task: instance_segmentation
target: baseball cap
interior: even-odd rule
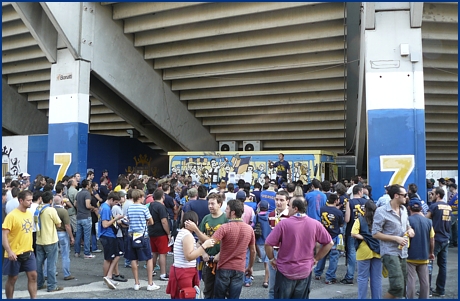
[[[445,182],[447,181],[443,178],[438,178],[440,179],[436,180],[443,184],[447,183]]]
[[[457,184],[453,183],[448,186],[450,187],[454,187],[452,188],[457,189]]]
[[[455,178],[449,178],[449,180],[450,182],[455,184],[456,182]]]
[[[236,199],[245,200],[246,198],[246,192],[243,190],[239,190],[236,195]]]
[[[391,186],[392,185],[386,185],[383,187],[387,190],[389,190]]]
[[[269,209],[269,205],[267,201],[263,200],[260,201],[258,207],[259,205],[260,210],[265,211],[267,211]]]
[[[422,208],[422,204],[420,200],[416,198],[415,199],[411,199],[409,203],[409,206],[412,208]]]
[[[24,172],[19,175],[21,177],[30,177],[30,174],[26,173],[28,172]]]

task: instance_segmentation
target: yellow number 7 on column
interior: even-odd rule
[[[67,171],[72,161],[72,154],[70,153],[55,153],[54,156],[54,165],[60,165],[60,167],[57,173],[56,180],[56,182],[61,180],[63,178]]]
[[[415,164],[415,159],[414,155],[381,155],[380,158],[380,170],[383,172],[392,171],[394,172],[391,178],[389,183],[390,185],[397,184],[404,186],[407,179],[412,172],[414,168]]]

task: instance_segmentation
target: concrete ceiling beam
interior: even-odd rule
[[[51,75],[50,70],[41,70],[37,71],[20,73],[12,74],[8,75],[8,84],[11,85],[27,83],[31,82],[48,81],[50,80]]]
[[[135,38],[137,43],[153,45],[201,38],[231,34],[263,30],[280,27],[309,24],[326,21],[344,18],[343,3],[326,3],[321,5],[290,8],[289,9],[253,14],[249,19],[247,15],[223,19],[195,23],[140,32],[137,33]]]
[[[134,3],[130,2],[124,3],[119,3],[113,2],[116,3],[113,7],[113,19],[116,20],[137,17],[145,15],[153,15],[157,13],[188,7],[195,6],[207,2],[150,2]]]
[[[253,125],[257,125],[261,123],[266,123],[267,120],[271,120],[273,124],[283,123],[290,122],[305,122],[322,121],[324,120],[324,116],[320,114],[306,114],[302,113],[286,114],[271,114],[254,115],[249,112],[246,114],[247,118],[243,118],[243,116],[235,117],[225,117],[203,118],[203,125],[209,126],[218,125],[228,125],[235,124],[236,121],[240,124]],[[331,112],[327,114],[328,120],[335,121],[340,120],[344,120],[344,111],[340,112]]]
[[[342,88],[332,91],[324,91],[304,93],[289,93],[280,95],[244,96],[235,98],[231,97],[227,98],[215,99],[189,100],[187,103],[189,110],[212,109],[227,109],[231,107],[247,108],[273,106],[273,105],[314,104],[320,102],[327,102],[344,101],[344,95],[343,86]]]
[[[220,63],[187,67],[183,67],[163,70],[163,80],[171,80],[189,78],[205,77],[222,76],[234,74],[250,73],[268,71],[291,69],[311,67],[319,67],[325,69],[341,65],[343,69],[345,62],[343,56],[343,51],[337,50],[337,51],[314,53],[316,54],[303,54],[277,57],[273,58],[264,58],[247,61],[243,61]],[[246,77],[243,74],[241,78]]]
[[[201,78],[192,78],[177,80],[172,81],[172,90],[188,90],[223,87],[238,86],[282,82],[306,80],[311,80],[319,78],[325,79],[344,76],[344,67],[339,65],[340,66],[322,67],[324,66],[293,69],[268,71],[233,75],[227,75],[220,77],[211,77],[204,80]]]
[[[181,100],[211,99],[237,97],[243,97],[259,95],[270,95],[277,94],[296,93],[307,92],[326,91],[342,89],[346,89],[343,76],[342,78],[322,79],[307,81],[302,81],[279,83],[262,84],[256,85],[232,87],[225,88],[225,87],[209,89],[189,90],[181,91]]]
[[[2,51],[2,64],[14,62],[22,61],[39,58],[44,57],[46,57],[43,51],[37,46],[30,46],[32,47],[23,48],[7,51]]]
[[[38,2],[14,2],[12,5],[36,41],[50,63],[55,63],[57,58],[57,44],[58,34],[54,26],[41,6]]]
[[[31,34],[27,31],[28,32],[20,35],[17,35],[4,38],[2,38],[2,51],[5,51],[19,49],[36,45],[38,45],[37,41],[33,38]]]
[[[451,94],[458,95],[458,83],[454,82],[443,82],[445,83],[439,82],[434,83],[430,82],[425,82],[424,86],[424,90],[425,94]]]
[[[2,21],[2,38],[18,35],[26,33],[29,33],[29,30],[22,20],[16,20],[11,22],[3,23]]]
[[[423,24],[422,33],[422,39],[441,40],[458,41],[458,29],[457,24],[443,23],[436,23],[428,22]]]
[[[458,3],[454,2],[448,4],[444,3],[425,3],[423,6],[423,10],[422,21],[424,25],[426,22],[447,23],[453,23],[458,24]]]
[[[18,92],[20,93],[24,93],[39,92],[45,91],[49,93],[50,89],[50,81],[43,81],[39,82],[33,82],[21,84],[18,88]]]
[[[11,63],[2,64],[2,75],[9,74],[26,72],[35,71],[49,69],[51,69],[51,63],[45,58],[39,58],[37,59],[36,59]]]
[[[134,127],[129,124],[125,122],[121,122],[117,123],[91,123],[90,126],[90,132],[95,131],[99,131],[108,130],[106,131],[115,130],[120,130],[133,129]]]
[[[345,136],[344,130],[340,131],[335,130],[331,131],[321,131],[287,132],[269,132],[261,133],[257,132],[257,128],[248,129],[247,133],[228,133],[216,134],[216,140],[221,141],[233,141],[256,140],[260,140],[264,141],[269,140],[293,140],[316,139],[329,139],[344,138]]]
[[[327,51],[343,50],[344,45],[343,36],[328,38],[304,41],[300,41],[270,45],[258,46],[204,53],[200,53],[180,56],[176,57],[155,58],[154,65],[155,69],[166,69],[179,67],[218,63],[255,59],[292,55],[313,53]]]
[[[130,33],[148,30],[195,23],[212,20],[218,20],[238,16],[277,10],[284,9],[291,7],[301,7],[301,6],[318,4],[318,2],[305,3],[299,2],[267,2],[263,3],[251,2],[234,3],[218,2],[216,3],[208,3],[204,5],[193,6],[164,12],[153,15],[143,16],[124,20],[124,29],[125,33]]]
[[[450,94],[442,95],[438,95],[426,94],[425,97],[425,106],[458,106],[458,96],[456,95],[448,95]]]
[[[2,23],[4,24],[7,22],[9,22],[21,19],[19,15],[15,10],[12,5],[7,5],[2,7]]]
[[[427,39],[423,39],[422,42],[422,47],[424,56],[436,56],[434,57],[444,54],[451,54],[458,55],[458,41],[447,40]]]
[[[311,113],[313,111],[317,113],[321,113],[337,111],[344,111],[345,104],[342,100],[342,102],[338,102],[318,103],[313,105],[309,105],[301,104],[285,106],[285,105],[278,106],[262,107],[254,107],[246,109],[222,109],[200,110],[196,110],[195,116],[201,118],[212,117],[235,116],[241,116],[242,113],[253,114],[255,115],[272,114]]]
[[[323,22],[270,29],[258,31],[246,32],[200,39],[183,41],[157,45],[153,46],[146,46],[145,51],[145,59],[184,55],[233,49],[292,42],[319,39],[329,37],[344,36],[344,27],[343,20],[332,20],[334,21]],[[137,45],[135,42],[135,46],[145,46],[143,45]]]
[[[333,147],[339,149],[339,152],[343,152],[344,144],[344,138],[330,139],[323,139],[318,139],[293,140],[279,140],[269,141],[271,140],[264,141],[263,148],[275,148],[281,150],[289,148],[307,149],[318,150],[322,150],[329,147]]]
[[[266,122],[261,124],[257,125],[256,129],[258,133],[275,132],[281,132],[310,131],[316,130],[320,131],[327,130],[344,130],[344,121],[337,121],[309,122],[283,123],[279,124],[275,127],[273,127],[271,121],[267,120]],[[242,133],[240,134],[248,133],[248,125],[243,125],[236,124],[232,125],[218,126],[220,125],[211,126],[210,132],[214,134],[233,133]],[[254,129],[252,126],[250,130]]]
[[[32,93],[28,93],[27,98],[29,102],[42,101],[49,101],[50,96],[50,92],[48,91],[44,92],[40,92]]]

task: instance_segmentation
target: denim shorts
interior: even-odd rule
[[[124,257],[129,260],[147,261],[151,259],[152,259],[152,255],[151,248],[149,243],[147,243],[145,248],[134,249],[133,250],[131,241],[133,240],[132,236],[128,235],[125,242],[125,252]]]

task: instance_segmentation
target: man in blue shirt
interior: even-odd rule
[[[273,164],[272,161],[269,161],[269,167],[272,168],[276,168],[277,170],[277,176],[278,180],[281,178],[287,179],[289,183],[290,182],[291,182],[292,177],[291,176],[291,171],[289,162],[285,161],[284,160],[284,155],[285,154],[281,153],[278,155],[279,161]]]
[[[276,192],[275,190],[276,184],[275,180],[271,180],[269,183],[269,187],[268,189],[261,192],[260,195],[260,200],[262,201],[266,201],[268,204],[269,205],[268,210],[268,214],[275,210],[276,206],[275,202]]]
[[[320,183],[317,179],[313,179],[312,182],[313,191],[309,192],[305,195],[305,197],[307,204],[308,209],[307,210],[307,215],[311,218],[315,219],[320,222],[321,222],[321,215],[320,211],[321,207],[325,206],[327,198],[325,194],[321,191],[320,192],[321,187]]]
[[[118,205],[120,201],[119,193],[115,192],[111,192],[108,196],[106,202],[102,203],[100,207],[99,231],[100,235],[100,241],[103,247],[104,253],[104,258],[103,271],[104,275],[103,280],[110,289],[115,289],[116,285],[113,281],[112,276],[114,268],[117,265],[120,258],[116,233],[118,232],[118,224],[123,217],[123,215],[118,215],[113,218],[111,209],[114,205]]]

